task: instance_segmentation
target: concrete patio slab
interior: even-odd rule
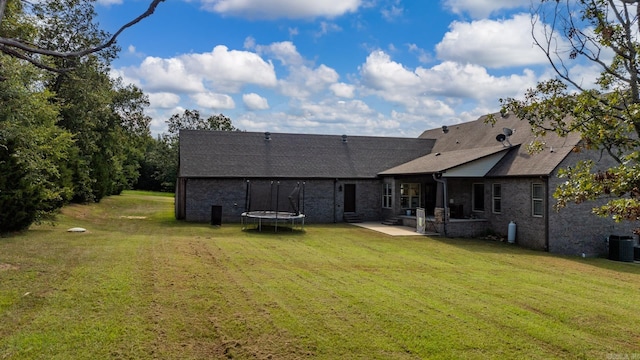
[[[353,225],[379,232],[392,236],[437,236],[440,234],[434,233],[428,233],[422,234],[417,232],[416,229],[404,226],[395,226],[385,225],[381,223],[377,222],[363,222],[361,223],[351,223]]]

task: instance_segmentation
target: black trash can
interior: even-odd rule
[[[214,225],[221,226],[222,222],[222,206],[217,205],[213,205],[211,208],[211,225]]]
[[[634,249],[634,260],[636,261],[640,261],[640,246],[635,246]]]
[[[631,236],[610,235],[608,239],[609,249],[609,259],[612,260],[626,262],[634,262],[634,248],[635,242]]]

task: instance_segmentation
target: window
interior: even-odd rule
[[[532,216],[537,217],[542,217],[544,213],[544,191],[543,184],[537,183],[532,183]]]
[[[411,209],[416,208],[421,206],[421,187],[419,183],[405,183],[401,185],[401,207],[404,209]]]
[[[382,206],[384,208],[392,208],[393,200],[393,193],[392,184],[386,183],[384,184],[383,185]]]
[[[484,184],[482,183],[474,183],[472,189],[472,210],[475,211],[484,211],[485,206],[484,205]]]
[[[492,212],[498,214],[502,213],[501,212],[501,184],[493,184],[492,189]]]

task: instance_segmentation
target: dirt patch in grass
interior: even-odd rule
[[[0,263],[0,271],[18,270],[19,269],[17,266],[9,264],[4,263]]]

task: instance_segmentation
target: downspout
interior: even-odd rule
[[[432,174],[434,180],[442,185],[443,189],[443,208],[444,212],[443,219],[443,230],[445,238],[447,235],[448,209],[447,205],[448,203],[447,182],[445,177],[445,179],[441,179],[437,178],[436,173]]]
[[[545,208],[544,206],[545,212],[545,251],[548,252],[550,251],[549,246],[549,240],[550,242],[549,235],[549,213],[550,213],[549,209],[550,205],[549,196],[549,176],[545,176],[544,178],[545,186]]]
[[[333,194],[333,222],[336,223],[337,223],[337,216],[336,211],[337,213],[336,204],[336,191],[337,179],[334,179]]]
[[[248,179],[246,182],[245,201],[245,212],[249,212],[250,210],[250,182]]]

